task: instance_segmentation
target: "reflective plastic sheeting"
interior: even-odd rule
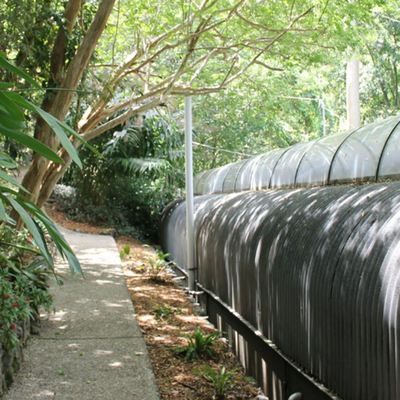
[[[392,118],[381,122],[367,125],[362,127],[350,134],[340,147],[332,162],[331,170],[329,178],[329,183],[335,183],[375,181],[377,173],[380,158],[386,143],[393,130],[399,122],[399,118]]]
[[[327,185],[332,160],[338,148],[351,132],[344,132],[335,134],[324,137],[316,141],[310,150],[306,152],[299,166],[296,177],[296,186],[306,186]]]
[[[387,179],[400,179],[400,171],[398,166],[399,162],[400,148],[400,125],[399,123],[389,138],[382,153],[378,171],[378,178],[382,180]]]
[[[337,186],[315,188],[248,192],[202,196],[196,198],[195,215],[198,280],[206,289],[212,291],[276,345],[283,354],[320,382],[346,400],[374,399],[387,400],[400,400],[400,388],[398,384],[398,372],[400,368],[400,264],[400,182],[389,182],[355,187]],[[180,203],[163,219],[162,238],[164,251],[171,253],[178,265],[185,267],[185,203]]]
[[[272,174],[270,183],[269,188],[273,189],[276,188],[280,188],[295,187],[295,180],[300,161],[301,161],[304,155],[310,148],[313,145],[309,143],[299,143],[289,148],[281,157],[276,164]]]
[[[257,164],[252,172],[251,181],[251,190],[258,190],[269,189],[270,185],[271,177],[274,170],[277,162],[288,149],[286,147],[281,149],[276,149],[257,157]]]
[[[267,153],[223,167],[212,172],[203,173],[196,177],[195,194],[228,193],[250,190],[261,190],[294,187],[307,187],[321,185],[379,181],[385,179],[398,179],[400,175],[400,160],[398,156],[400,149],[400,117],[395,117],[377,123],[366,125],[356,130],[330,135],[308,143],[301,143],[287,148],[273,150]],[[219,182],[216,186],[214,177],[218,175]],[[210,180],[208,185],[203,180]]]

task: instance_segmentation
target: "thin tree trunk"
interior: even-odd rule
[[[61,88],[76,89],[87,66],[95,48],[108,20],[116,0],[102,0],[99,6],[95,17],[91,25],[82,41],[63,78],[60,85]],[[35,155],[30,167],[23,181],[23,185],[32,193],[31,198],[35,203],[38,200],[41,187],[49,162],[41,156]],[[58,91],[53,100],[46,105],[47,110],[54,116],[60,120],[64,120],[69,108],[74,95],[74,91]],[[55,151],[59,145],[59,141],[48,125],[39,125],[36,133],[37,139],[41,141]],[[65,48],[62,43],[56,41],[52,57],[55,77],[59,77],[63,66],[65,54]],[[73,16],[77,16],[76,8],[80,5],[80,0],[70,0],[67,5],[66,9],[69,13],[69,23],[71,26]],[[59,34],[60,42],[62,34]]]
[[[66,21],[65,27],[60,27],[58,33],[51,56],[50,76],[49,87],[57,87],[60,79],[61,73],[65,65],[66,34],[71,32],[79,12],[82,0],[71,0],[67,3],[63,17]],[[40,184],[48,164],[48,160],[36,154],[34,157],[30,167],[24,177],[22,184],[30,191],[31,195],[29,196],[30,200],[35,201],[38,195],[40,188]],[[53,135],[50,130],[45,121],[39,117],[36,124],[34,137],[40,140],[47,135],[49,136]],[[42,103],[41,108],[47,112],[51,112],[54,99],[54,92],[46,92],[45,96]]]

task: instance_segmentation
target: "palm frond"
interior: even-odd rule
[[[106,156],[114,154],[118,148],[122,147],[131,146],[137,146],[140,144],[141,140],[140,130],[134,126],[130,126],[125,129],[118,131],[114,132],[113,137],[110,141],[105,144],[105,149],[102,154]]]
[[[133,173],[140,172],[144,172],[154,170],[161,170],[165,168],[169,165],[167,161],[162,159],[152,158],[128,158],[116,157],[109,161],[113,164],[121,166],[123,168],[128,172]]]

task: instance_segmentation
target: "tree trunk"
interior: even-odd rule
[[[59,30],[51,56],[50,77],[48,87],[54,87],[58,86],[58,82],[65,64],[66,34],[71,32],[74,25],[81,6],[81,0],[71,0],[67,3],[63,17],[66,21],[65,27]],[[39,155],[35,155],[29,169],[25,175],[22,184],[32,193],[28,198],[35,203],[39,192],[42,179],[49,161]],[[54,136],[43,119],[39,116],[35,128],[35,138],[43,141],[43,138]],[[42,103],[41,108],[47,112],[51,112],[54,99],[54,92],[46,92],[45,96]],[[46,145],[50,145],[49,140]],[[54,148],[54,145],[49,147]]]
[[[60,83],[59,87],[73,90],[77,88],[83,73],[88,64],[91,57],[110,15],[116,0],[102,0],[99,6],[95,17],[81,43],[74,57],[71,61]],[[37,202],[40,196],[40,192],[43,180],[50,163],[41,156],[35,155],[29,169],[22,182],[26,189],[31,192],[30,200]],[[74,91],[60,91],[53,97],[46,96],[43,106],[47,111],[60,120],[64,120],[72,101],[74,95]],[[52,77],[55,81],[60,78],[65,64],[65,31],[61,29],[52,52]],[[55,151],[59,145],[59,141],[48,125],[39,120],[35,132],[36,138]],[[70,0],[67,4],[64,16],[68,20],[66,29],[72,29],[80,8],[81,0]],[[60,169],[65,170],[67,166],[59,166]]]
[[[58,164],[50,163],[43,178],[43,182],[37,204],[41,208],[48,199],[53,191],[56,184],[61,178],[67,169],[71,164],[72,160],[68,153],[64,150],[62,156],[60,157],[64,160],[64,164]]]

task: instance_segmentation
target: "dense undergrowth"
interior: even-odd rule
[[[156,115],[149,114],[141,123],[133,119],[128,126],[121,126],[90,142],[103,157],[99,157],[87,148],[80,149],[79,155],[83,165],[82,169],[72,166],[62,179],[63,186],[58,185],[53,194],[60,210],[66,212],[70,219],[88,222],[114,229],[118,235],[127,235],[143,240],[157,242],[158,226],[162,211],[169,202],[176,198],[180,188],[184,187],[184,175],[182,146],[183,146],[182,130],[168,123]]]
[[[24,321],[36,319],[39,313],[39,308],[43,307],[48,311],[52,309],[53,301],[47,289],[46,280],[49,271],[43,258],[37,255],[38,251],[31,234],[25,229],[17,233],[11,226],[3,225],[0,229],[1,244],[0,250],[0,341],[11,353],[16,347],[26,345],[19,337],[18,333]]]

